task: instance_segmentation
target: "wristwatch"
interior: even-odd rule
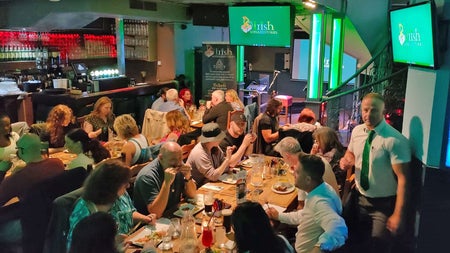
[[[192,174],[189,178],[184,177],[184,181],[187,182],[188,182],[193,179],[193,178]]]

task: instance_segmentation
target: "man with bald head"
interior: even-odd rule
[[[378,93],[369,93],[363,99],[361,105],[361,113],[364,123],[355,127],[352,133],[348,148],[344,156],[340,161],[341,168],[345,170],[355,167],[356,194],[358,198],[356,202],[357,213],[351,217],[356,217],[353,228],[349,226],[350,232],[349,240],[362,246],[354,252],[366,251],[371,252],[391,252],[393,236],[400,235],[405,225],[406,204],[408,200],[409,184],[409,165],[411,158],[411,152],[409,142],[404,136],[385,121],[383,113],[385,108],[384,98]]]
[[[44,159],[41,155],[41,142],[39,137],[35,134],[25,134],[16,143],[18,157],[27,163],[24,168],[4,179],[0,184],[0,206],[4,205],[9,200],[14,197],[19,197],[19,200],[25,194],[27,190],[37,183],[56,175],[64,171],[64,164],[60,159],[54,158],[48,158]]]
[[[196,191],[196,185],[192,178],[191,171],[191,167],[184,165],[182,161],[182,154],[181,147],[175,142],[164,142],[161,148],[158,157],[140,171],[137,176],[133,191],[134,204],[138,211],[144,214],[155,213],[158,218],[175,210],[182,197],[182,194],[188,198],[194,198]]]

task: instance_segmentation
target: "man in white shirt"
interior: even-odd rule
[[[340,215],[342,212],[342,205],[339,197],[333,188],[322,180],[325,169],[324,163],[319,156],[307,155],[299,155],[299,162],[294,173],[296,187],[308,193],[305,200],[305,205],[303,209],[297,212],[285,213],[279,213],[273,208],[268,208],[267,212],[270,218],[278,220],[284,223],[293,224],[298,224],[298,230],[296,235],[295,248],[298,253],[314,252],[329,251],[334,250],[344,245],[348,232],[345,222]]]

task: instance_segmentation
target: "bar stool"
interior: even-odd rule
[[[278,95],[274,97],[274,98],[280,101],[281,101],[284,111],[285,120],[285,124],[288,123],[288,113],[289,115],[289,123],[291,123],[291,119],[292,113],[291,114],[292,103],[293,97],[288,95]]]

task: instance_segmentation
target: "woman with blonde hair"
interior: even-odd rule
[[[129,166],[139,163],[146,162],[141,159],[144,159],[140,157],[141,153],[141,149],[149,146],[147,140],[145,136],[139,133],[139,130],[135,120],[130,114],[124,114],[117,117],[114,122],[114,128],[117,134],[120,139],[126,140],[126,143],[122,147],[122,154],[124,159],[124,163]]]
[[[171,131],[159,141],[161,142],[170,141],[174,141],[176,142],[181,134],[189,133],[190,129],[190,123],[188,119],[179,111],[177,110],[172,110],[174,111],[169,111],[166,115],[166,123],[168,127]]]
[[[235,89],[228,89],[225,93],[225,98],[226,102],[230,103],[234,111],[235,110],[244,110],[244,105],[240,99]]]
[[[113,125],[115,117],[113,113],[113,104],[110,98],[106,97],[100,97],[94,105],[93,111],[87,116],[85,121],[83,125],[83,129],[87,132],[90,138],[95,138],[102,142],[106,142],[112,139],[113,131]]]
[[[39,133],[40,140],[44,142],[48,142],[49,146],[49,152],[52,153],[64,150],[65,140],[65,134],[76,126],[72,123],[74,119],[72,109],[66,105],[60,104],[52,108],[49,113],[44,127]]]

